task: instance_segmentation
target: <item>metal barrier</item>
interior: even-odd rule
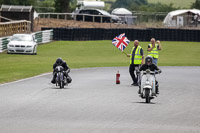
[[[37,44],[46,43],[51,42],[53,39],[53,30],[44,30],[46,31],[41,31],[33,33],[35,36],[36,41],[37,39]]]
[[[16,21],[6,22],[0,23],[0,36],[9,36],[16,33],[30,33],[31,31],[31,22],[29,21],[23,20],[19,20],[21,21]]]
[[[2,37],[4,38],[0,38],[0,53],[7,49],[7,45],[9,41],[8,42],[9,37]]]

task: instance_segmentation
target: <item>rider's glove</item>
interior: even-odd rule
[[[162,73],[161,69],[160,71],[159,69],[159,73]]]

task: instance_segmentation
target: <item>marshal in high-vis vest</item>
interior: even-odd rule
[[[128,54],[127,57],[130,57],[130,63],[129,72],[133,81],[132,85],[137,86],[138,86],[138,76],[134,74],[136,73],[134,72],[136,69],[137,67],[138,69],[141,64],[144,64],[144,55],[143,50],[141,46],[139,46],[139,41],[137,40],[134,41],[134,46],[131,51],[131,54]]]
[[[148,45],[148,50],[147,48],[148,54],[149,55],[153,57],[153,62],[156,66],[158,61],[159,56],[159,52],[158,51],[162,49],[160,41],[157,41],[157,44],[155,38],[152,38],[151,40],[151,44]]]

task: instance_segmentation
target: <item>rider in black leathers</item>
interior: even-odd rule
[[[148,69],[151,71],[159,71],[157,72],[161,73],[161,71],[153,62],[152,64],[153,59],[152,56],[148,55],[145,59],[145,64],[144,64],[140,67],[139,71],[146,71]],[[159,94],[158,83],[157,79],[156,82],[156,94]]]
[[[55,84],[56,82],[56,75],[57,77],[55,69],[57,66],[62,66],[64,69],[64,76],[66,76],[68,84],[69,83],[71,83],[72,79],[71,78],[68,74],[70,71],[70,69],[65,61],[62,60],[62,58],[58,58],[54,64],[53,67],[53,78],[51,82],[51,83]]]

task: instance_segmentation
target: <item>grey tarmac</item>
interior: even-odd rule
[[[160,85],[160,92],[159,96],[152,100],[152,103],[146,104],[144,99],[142,99],[137,95],[138,87],[131,86],[131,79],[128,71],[128,67],[106,67],[102,68],[94,68],[72,69],[70,75],[73,80],[71,84],[63,89],[61,89],[50,83],[52,76],[50,73],[10,83],[2,84],[0,86],[0,133],[148,133],[200,133],[200,67],[159,67],[162,69],[162,73],[156,77]],[[121,84],[115,84],[116,74],[119,69],[121,76],[120,78]]]

